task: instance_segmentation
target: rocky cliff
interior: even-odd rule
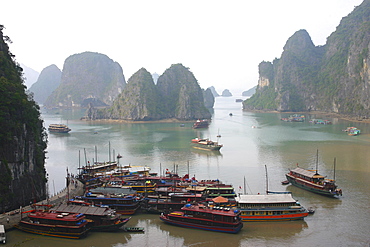
[[[61,82],[61,76],[62,72],[61,71],[57,66],[53,64],[43,69],[40,74],[37,80],[28,90],[34,94],[34,99],[39,105],[44,104],[45,101],[60,84]]]
[[[205,106],[202,90],[191,72],[181,64],[175,64],[165,71],[158,79],[157,85],[155,84],[151,75],[146,69],[142,68],[130,78],[126,87],[116,100],[114,101],[112,106],[105,109],[97,109],[90,106],[87,112],[87,119],[115,119],[137,121],[159,120],[175,118],[181,120],[192,120],[200,118],[210,118],[211,115]]]
[[[0,211],[3,212],[27,205],[31,202],[38,201],[46,198],[46,174],[44,166],[45,159],[46,139],[46,135],[41,118],[38,105],[33,101],[32,97],[26,94],[25,87],[22,77],[22,69],[19,64],[15,62],[14,55],[10,53],[7,43],[9,39],[7,36],[3,36],[3,26],[0,25],[0,172],[1,176],[0,181]]]
[[[97,106],[106,105],[111,105],[116,98],[122,91],[126,84],[126,82],[120,65],[105,55],[92,52],[84,52],[84,53],[72,55],[65,60],[62,72],[61,82],[59,86],[48,98],[45,102],[45,107],[86,107],[89,103],[94,102]]]
[[[315,46],[306,30],[299,30],[286,42],[281,58],[276,59],[272,62],[261,62],[259,66],[259,77],[257,91],[251,98],[243,102],[243,109],[248,110],[308,111],[315,110],[357,116],[370,117],[370,94],[369,79],[370,71],[369,67],[370,55],[369,51],[370,39],[370,0],[365,0],[362,4],[355,8],[353,12],[342,19],[336,30],[328,37],[327,42],[324,46]]]

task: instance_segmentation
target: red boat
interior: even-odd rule
[[[48,236],[65,238],[78,239],[84,237],[88,232],[90,230],[87,225],[88,223],[85,218],[84,214],[75,214],[61,213],[51,212],[40,210],[36,210],[36,211],[29,213],[28,216],[22,219],[21,220],[18,225],[15,225],[16,228],[22,231],[31,233],[36,234]]]
[[[88,224],[89,228],[91,228],[91,231],[117,231],[130,220],[130,217],[126,218],[121,218],[121,215],[115,213],[115,211],[109,208],[105,207],[94,207],[90,205],[86,205],[86,202],[82,201],[74,200],[69,200],[70,204],[63,204],[57,207],[52,209],[53,211],[61,213],[83,213],[86,217]]]
[[[212,207],[208,205],[200,204],[194,205],[190,204],[186,204],[180,211],[174,211],[168,214],[161,214],[160,219],[166,223],[182,227],[199,229],[219,232],[230,233],[238,233],[242,229],[243,225],[240,216],[240,211],[229,208],[223,207]]]
[[[214,151],[219,151],[223,145],[218,143],[219,142],[212,141],[206,138],[201,139],[199,138],[193,138],[191,142],[191,146],[196,149]]]
[[[199,120],[199,119],[193,124],[193,128],[195,129],[200,128],[208,128],[209,125],[209,121],[206,119]]]

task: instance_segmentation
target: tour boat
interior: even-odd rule
[[[67,125],[63,124],[50,124],[48,128],[49,132],[58,133],[67,133],[71,131],[71,130]]]
[[[126,218],[123,218],[113,210],[109,208],[105,207],[94,207],[83,201],[77,200],[69,200],[69,204],[63,204],[57,207],[52,209],[52,211],[62,213],[83,213],[86,217],[88,223],[88,227],[91,227],[91,231],[117,231],[130,220],[130,217]]]
[[[193,138],[191,142],[191,146],[196,149],[205,150],[215,151],[219,151],[223,146],[224,145],[220,144],[217,142],[212,141],[207,138],[202,138],[204,139],[198,138]]]
[[[203,120],[198,119],[195,123],[194,121],[193,127],[194,129],[201,128],[208,128],[209,124],[209,121],[206,119],[201,119]]]
[[[63,213],[51,212],[40,210],[36,210],[28,214],[28,216],[20,220],[19,224],[15,225],[16,228],[22,231],[31,233],[36,234],[48,236],[65,238],[78,239],[84,237],[88,232],[90,230],[87,225],[88,223],[83,213],[75,214]]]
[[[324,176],[318,173],[318,164],[316,164],[316,170],[307,170],[298,166],[298,163],[297,167],[291,170],[286,175],[287,180],[293,185],[306,190],[319,194],[331,197],[339,196],[342,195],[342,190],[338,188],[335,182],[335,172],[334,175],[334,179],[328,179]],[[335,170],[335,158],[334,160],[334,172]]]
[[[124,215],[130,215],[135,214],[140,207],[141,198],[131,195],[116,195],[112,194],[110,195],[106,195],[87,193],[87,195],[85,196],[79,196],[75,198],[81,200],[88,202],[95,206],[102,207],[108,207],[115,210],[118,213]]]
[[[219,232],[230,233],[238,233],[242,229],[243,225],[240,216],[240,211],[229,208],[209,205],[199,204],[187,204],[178,211],[174,211],[170,213],[166,214],[161,214],[160,219],[166,223],[173,225],[182,227],[199,229]]]
[[[151,213],[167,213],[174,210],[179,210],[185,205],[190,202],[197,202],[205,200],[202,194],[187,193],[185,192],[181,192],[179,193],[169,193],[168,196],[162,195],[158,195],[154,196],[150,195],[144,199],[144,202],[142,206],[141,206],[146,212]]]
[[[291,194],[279,194],[272,194],[244,195],[240,195],[236,197],[237,205],[237,209],[241,212],[240,216],[243,221],[276,221],[297,220],[302,219],[310,213],[294,199],[293,199]]]

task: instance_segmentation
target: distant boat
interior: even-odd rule
[[[206,119],[201,119],[203,120],[198,119],[193,125],[194,130],[195,129],[200,128],[208,128],[209,124],[209,121]]]
[[[220,207],[211,205],[203,204],[186,204],[181,210],[172,212],[167,214],[161,214],[160,219],[166,223],[182,227],[213,231],[219,232],[230,233],[237,233],[243,228],[243,224],[240,218],[240,212],[229,207]]]
[[[316,170],[307,170],[303,168],[297,167],[291,170],[286,175],[287,180],[293,185],[306,190],[319,194],[331,197],[342,195],[342,190],[338,188],[335,182],[335,175],[333,179],[327,179],[326,176],[320,175],[318,172],[318,164],[316,164]],[[334,172],[335,170],[335,158],[334,160]]]
[[[56,133],[67,133],[71,131],[71,130],[67,125],[63,124],[50,124],[48,128],[49,132]]]
[[[196,149],[207,150],[213,151],[217,151],[220,150],[223,145],[216,142],[212,141],[207,138],[206,139],[194,138],[191,142],[191,146]]]
[[[243,102],[243,100],[241,99],[236,99],[235,102]]]
[[[359,135],[361,132],[358,128],[354,127],[346,127],[348,128],[342,131],[344,131],[348,133],[348,135],[353,136]]]

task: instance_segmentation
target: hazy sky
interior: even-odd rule
[[[88,51],[105,54],[121,65],[126,81],[143,66],[151,73],[157,72],[160,76],[172,64],[181,63],[192,71],[202,88],[214,86],[219,93],[228,88],[236,96],[258,84],[258,64],[263,61],[269,61],[280,57],[287,39],[300,29],[307,29],[315,45],[322,45],[339,24],[341,19],[349,14],[357,6],[364,0],[235,0],[227,1],[189,0],[185,1],[169,0],[109,0],[105,1],[85,0],[44,1],[34,0],[8,0],[1,3],[0,24],[5,26],[4,33],[14,42],[9,46],[17,61],[39,72],[50,64],[55,64],[62,70],[65,59],[71,55]]]

